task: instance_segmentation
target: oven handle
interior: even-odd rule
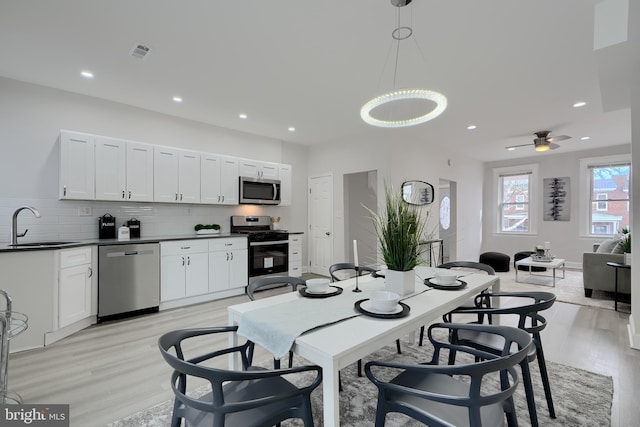
[[[290,241],[286,240],[282,240],[284,241],[277,241],[257,242],[251,242],[250,241],[249,246],[262,246],[271,245],[288,243]]]

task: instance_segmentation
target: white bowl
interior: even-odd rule
[[[370,300],[371,302],[371,307],[375,310],[382,312],[392,312],[396,307],[398,303],[400,298],[398,294],[392,292],[384,291],[376,291],[372,293]]]
[[[451,271],[438,271],[435,276],[437,283],[441,285],[449,285],[454,284],[457,278],[457,272]]]
[[[329,279],[323,278],[315,278],[306,280],[307,291],[310,293],[323,293],[328,291],[329,287]]]

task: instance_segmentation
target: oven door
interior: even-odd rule
[[[283,241],[267,242],[250,242],[249,247],[249,276],[252,277],[277,273],[283,273],[288,272],[288,240]]]

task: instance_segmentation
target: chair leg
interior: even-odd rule
[[[399,339],[397,339],[396,342],[397,352],[398,354],[402,354],[401,348],[401,344]]]
[[[289,368],[292,368],[293,362],[293,353],[291,350],[289,353]]]
[[[535,342],[536,346],[536,350],[539,368],[543,384],[544,390],[549,412],[551,418],[556,418],[556,416],[552,397],[548,374],[546,367],[546,363],[541,343],[538,338]]]
[[[423,325],[420,329],[419,340],[419,346],[421,346],[423,345],[423,341],[425,328]]]
[[[357,362],[357,373],[358,377],[362,377],[362,361],[360,358]]]
[[[339,389],[339,392],[342,392],[343,390],[343,388],[341,380],[341,372],[338,372]]]
[[[274,369],[280,369],[281,365],[281,363],[279,359],[275,358],[274,359]]]
[[[537,427],[538,425],[537,412],[535,404],[533,387],[532,385],[530,369],[528,361],[526,357],[520,364],[522,373],[523,381],[529,414],[532,427]]]

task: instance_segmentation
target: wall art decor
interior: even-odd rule
[[[547,178],[543,179],[543,196],[544,206],[543,221],[570,221],[570,177],[561,177],[559,178]]]

